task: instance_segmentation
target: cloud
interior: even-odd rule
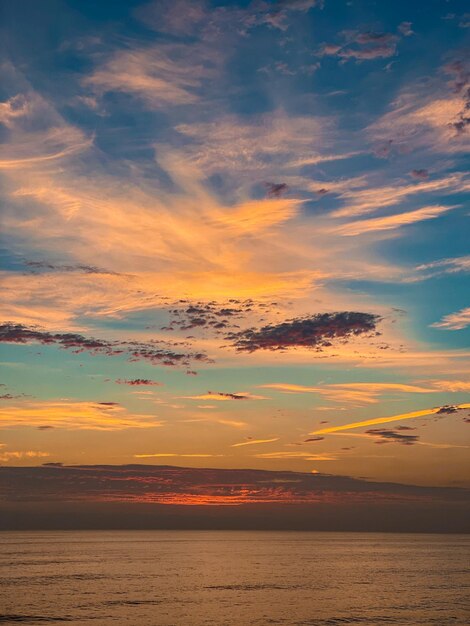
[[[12,322],[0,323],[0,342],[6,343],[27,344],[38,343],[44,345],[56,345],[64,349],[70,350],[76,354],[87,352],[94,355],[117,356],[127,356],[128,360],[134,362],[144,360],[154,365],[175,366],[188,366],[191,361],[204,362],[209,360],[204,353],[179,353],[156,345],[162,342],[153,342],[143,343],[132,341],[123,342],[89,338],[76,333],[54,333]]]
[[[412,84],[404,88],[396,100],[391,103],[390,110],[369,126],[368,130],[374,141],[385,141],[402,151],[428,149],[433,153],[455,153],[466,152],[466,139],[464,135],[467,125],[466,118],[468,114],[468,97],[462,85],[462,80],[458,78],[445,85],[442,80],[437,79],[419,84]],[[459,75],[460,70],[453,70],[454,76]],[[449,71],[449,66],[444,66],[444,72]]]
[[[444,391],[455,392],[461,392],[470,391],[470,381],[451,380],[442,380],[438,381],[433,381],[433,386],[440,390]]]
[[[237,5],[213,6],[203,0],[158,0],[137,8],[136,15],[154,30],[180,37],[195,37],[204,43],[218,41],[220,45],[227,41],[233,42],[234,40],[247,35],[253,28],[266,26],[271,29],[286,31],[289,26],[289,20],[297,13],[306,13],[313,7],[323,8],[323,0],[280,0],[271,4],[264,1],[256,1],[248,3],[244,8]]]
[[[448,330],[460,330],[465,328],[470,325],[470,306],[454,313],[449,314],[443,317],[442,320],[431,325],[432,327],[441,328]]]
[[[250,445],[255,445],[268,443],[275,442],[279,440],[279,438],[271,438],[269,439],[250,439],[246,441],[234,444],[233,443],[231,447],[240,447]]]
[[[416,179],[421,180],[426,180],[429,176],[429,171],[426,169],[413,169],[411,172],[411,176]]]
[[[270,197],[279,197],[285,193],[289,190],[289,186],[285,183],[274,183],[267,182],[265,185],[267,189],[267,195]]]
[[[470,256],[463,256],[461,257],[447,258],[420,265],[415,268],[419,272],[427,272],[423,279],[430,278],[434,276],[442,274],[464,272],[470,271]]]
[[[25,260],[25,266],[33,271],[33,272],[41,270],[56,272],[79,272],[87,274],[95,274],[116,275],[116,273],[95,266],[75,264],[76,265],[55,263],[44,261],[39,261]]]
[[[427,206],[412,211],[386,216],[345,223],[334,230],[344,236],[356,236],[374,232],[394,230],[402,227],[408,225],[431,219],[435,219],[452,209],[456,208],[456,206],[447,206],[439,205],[435,206]]]
[[[92,139],[82,139],[78,132],[75,135],[69,132],[53,132],[42,133],[40,137],[35,137],[35,146],[31,146],[26,143],[22,146],[17,144],[19,149],[26,149],[35,147],[44,151],[44,153],[35,156],[19,157],[15,158],[10,151],[10,158],[1,158],[1,151],[0,154],[0,169],[11,169],[22,168],[42,164],[51,161],[56,161],[83,151],[90,147],[92,143]]]
[[[8,128],[14,127],[16,121],[20,118],[30,115],[31,111],[31,104],[26,95],[20,93],[0,103],[0,123],[5,125]]]
[[[136,379],[115,379],[117,384],[133,386],[162,386],[162,383],[157,381],[152,380],[148,379],[138,378]]]
[[[170,317],[169,323],[160,330],[172,331],[177,329],[182,331],[198,329],[211,330],[217,334],[223,329],[239,327],[237,323],[249,316],[257,315],[259,317],[264,317],[268,308],[273,313],[278,307],[277,303],[259,302],[255,301],[251,298],[247,299],[238,299],[232,298],[226,301],[218,302],[213,301],[208,302],[198,301],[180,300],[168,310]]]
[[[466,63],[458,60],[444,66],[443,71],[452,76],[453,80],[448,84],[452,88],[454,93],[460,94],[463,98],[463,107],[458,116],[457,120],[452,122],[451,125],[459,135],[465,133],[470,123],[470,66]]]
[[[412,22],[406,21],[404,21],[399,24],[398,29],[400,33],[404,36],[409,36],[413,34],[414,34],[414,32],[411,27],[412,27]]]
[[[27,459],[33,459],[44,458],[50,456],[50,454],[46,452],[36,451],[0,451],[0,462],[6,462],[22,460]]]
[[[134,458],[159,458],[172,457],[193,458],[202,458],[219,457],[224,455],[204,454],[190,454],[168,453],[150,453],[146,454],[133,454]]]
[[[0,468],[0,498],[4,506],[8,503],[19,505],[29,502],[39,502],[43,508],[50,502],[64,503],[69,502],[91,503],[122,502],[138,504],[201,505],[288,504],[335,504],[341,507],[342,515],[348,514],[347,505],[364,508],[364,513],[371,514],[371,507],[388,502],[396,507],[401,503],[422,502],[427,505],[427,512],[432,502],[446,509],[446,503],[465,502],[468,496],[467,491],[462,489],[424,487],[367,481],[344,476],[335,476],[308,472],[271,471],[244,469],[211,469],[145,465],[91,466],[48,465],[41,467],[16,467]],[[322,509],[316,509],[315,519]],[[300,458],[315,457],[307,454]],[[139,514],[133,508],[133,515]]]
[[[381,395],[400,393],[432,393],[438,390],[409,384],[393,383],[357,382],[359,383],[337,383],[318,386],[305,386],[287,383],[273,383],[260,385],[260,388],[272,389],[286,393],[311,393],[320,395],[332,401],[357,405],[372,403],[377,403]]]
[[[24,79],[20,79],[14,68],[7,62],[0,67],[1,76],[6,85],[17,84],[16,94],[0,104],[0,122],[8,131],[0,149],[0,170],[5,170],[14,174],[16,170],[24,170],[49,164],[54,165],[56,161],[71,157],[89,149],[93,144],[93,136],[86,135],[81,129],[66,122],[45,99],[31,89]]]
[[[248,423],[244,421],[226,418],[219,414],[213,415],[208,417],[201,414],[194,417],[179,420],[183,423],[212,423],[233,428],[240,429],[245,429],[248,425]],[[218,408],[216,407],[210,407],[213,408]]]
[[[256,200],[245,202],[229,213],[218,215],[218,222],[234,229],[238,232],[246,232],[252,234],[259,232],[266,231],[272,227],[282,223],[296,216],[303,201],[298,199],[291,199],[276,197],[272,197],[264,200]]]
[[[460,408],[468,408],[468,405],[457,406],[455,405],[447,405],[440,407],[437,412],[438,415],[447,414],[453,414],[457,413]]]
[[[201,55],[201,48],[179,45],[160,44],[152,47],[115,51],[109,59],[97,67],[93,73],[83,79],[84,85],[91,87],[99,94],[110,92],[124,92],[136,97],[152,108],[193,104],[198,101],[203,80],[212,76],[211,59]]]
[[[367,180],[361,177],[349,181],[345,181],[346,185],[339,185],[339,197],[345,206],[338,209],[332,213],[332,217],[346,217],[366,214],[377,211],[381,208],[397,205],[418,195],[439,193],[444,194],[455,193],[459,191],[463,192],[469,189],[468,178],[460,174],[453,174],[434,180],[422,180],[422,182],[409,184],[402,184],[398,180],[394,185],[376,186],[368,185],[366,189]]]
[[[0,395],[0,400],[11,400],[20,398],[24,397],[28,397],[24,394],[16,394],[6,393]]]
[[[237,401],[244,400],[263,400],[267,398],[258,395],[254,395],[248,392],[227,393],[223,392],[217,392],[209,391],[205,394],[190,396],[183,396],[184,398],[198,400],[225,401],[229,401],[233,400]]]
[[[91,255],[97,267],[105,266],[115,273],[111,276],[96,274],[78,274],[73,286],[66,272],[41,273],[32,285],[30,277],[11,272],[4,278],[9,301],[31,317],[42,305],[44,318],[61,314],[63,318],[94,314],[124,316],[128,311],[151,309],[161,305],[162,297],[219,300],[236,296],[240,298],[297,297],[322,277],[316,268],[309,269],[294,259],[287,270],[278,262],[274,268],[267,255],[286,246],[285,234],[278,227],[298,216],[303,203],[301,199],[275,198],[222,203],[202,180],[204,176],[186,160],[172,155],[162,159],[161,166],[179,192],[149,182],[137,168],[133,174],[118,181],[113,176],[77,175],[70,170],[19,178],[10,181],[13,189],[4,217],[5,232],[14,240],[18,237],[27,238],[30,249],[47,247],[57,257],[65,255],[74,261],[66,265],[87,265]],[[12,310],[8,317],[21,321]]]
[[[257,25],[264,25],[282,31],[286,31],[289,25],[288,21],[291,13],[297,12],[306,13],[312,8],[317,6],[323,9],[323,0],[278,0],[273,6],[265,2],[252,2],[246,11],[244,22],[247,28],[251,28]]]
[[[330,149],[335,133],[335,119],[325,116],[299,116],[287,115],[282,109],[272,112],[244,118],[233,115],[225,115],[208,122],[185,123],[177,125],[176,129],[188,143],[185,148],[185,154],[187,159],[208,174],[223,173],[224,179],[228,181],[232,179],[233,185],[240,189],[240,183],[253,183],[265,180],[269,177],[292,173],[287,170],[312,163],[349,158],[350,154],[332,154]]]
[[[187,36],[201,33],[201,30],[209,17],[208,7],[206,1],[196,0],[159,0],[147,3],[138,7],[135,13],[138,18],[153,29],[160,32],[170,33],[177,36]]]
[[[333,426],[317,430],[310,433],[312,435],[320,435],[338,432],[358,428],[405,420],[406,419],[412,419],[425,416],[442,413],[451,411],[444,411],[445,407],[436,407],[434,408],[421,410],[397,415],[389,417],[383,417],[365,420],[337,426]],[[455,406],[453,412],[457,410],[470,408],[470,404],[461,404]]]
[[[365,431],[365,433],[377,439],[376,443],[389,443],[394,442],[409,446],[409,445],[413,445],[419,441],[419,435],[414,435],[404,434],[397,429],[370,429]]]
[[[161,426],[162,422],[155,419],[154,415],[138,414],[131,413],[116,402],[102,402],[63,400],[25,401],[13,406],[4,407],[0,409],[0,418],[4,428],[31,427],[37,427],[43,430],[45,426],[70,430],[95,430],[110,431],[137,428],[152,428]]]
[[[349,59],[351,58],[361,60],[373,60],[377,59],[388,58],[396,54],[396,45],[376,45],[365,48],[356,49],[352,48],[341,49],[336,55],[344,59]]]
[[[232,341],[238,351],[251,352],[259,350],[281,350],[298,347],[314,348],[318,350],[332,345],[332,341],[338,340],[347,341],[359,335],[370,334],[376,331],[376,325],[380,320],[379,316],[370,313],[352,312],[338,312],[318,314],[303,318],[297,318],[275,325],[268,325],[258,330],[250,329],[235,333],[228,334],[227,338]]]
[[[282,460],[297,459],[301,459],[307,461],[333,461],[338,460],[336,456],[329,454],[315,454],[304,452],[290,452],[278,451],[280,452],[262,453],[254,455],[255,458],[266,459]]]
[[[393,42],[397,40],[397,36],[391,33],[379,33],[371,31],[358,33],[354,38],[354,42],[362,44],[383,44]]]
[[[347,39],[347,43],[342,45],[330,44],[324,44],[317,53],[321,56],[335,56],[343,60],[354,59],[361,61],[364,60],[372,60],[390,57],[396,55],[396,43],[398,39],[397,35],[390,33],[379,33],[371,31],[363,32],[346,31],[342,33]]]

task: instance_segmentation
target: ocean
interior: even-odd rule
[[[470,621],[469,590],[470,536],[362,533],[214,531],[40,531],[40,532],[0,532],[0,624],[42,624],[66,622],[71,625],[123,626],[258,625],[270,624],[324,626],[361,625],[468,625]]]

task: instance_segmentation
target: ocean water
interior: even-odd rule
[[[101,626],[232,625],[236,626],[271,624],[323,626],[358,625],[468,625],[470,621],[469,592],[470,536],[337,533],[221,531],[80,531],[82,532],[0,532],[0,624],[42,624],[66,622],[71,625],[94,624]]]

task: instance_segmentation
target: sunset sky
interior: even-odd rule
[[[0,113],[2,200],[2,270],[0,464],[6,466],[170,465],[191,468],[274,470],[280,484],[288,471],[374,481],[443,488],[470,486],[470,350],[468,156],[470,120],[469,12],[466,1],[374,2],[368,0],[200,1],[7,0],[3,2]],[[284,501],[273,495],[274,487],[257,501]],[[241,498],[259,485],[250,477]],[[196,503],[206,503],[202,487]]]

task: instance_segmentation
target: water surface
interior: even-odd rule
[[[58,532],[0,532],[0,624],[48,624],[65,622],[71,625],[94,624],[101,626],[257,625],[272,624],[321,626],[362,625],[466,625],[470,623],[469,590],[470,535],[431,535],[222,531],[79,531]]]

